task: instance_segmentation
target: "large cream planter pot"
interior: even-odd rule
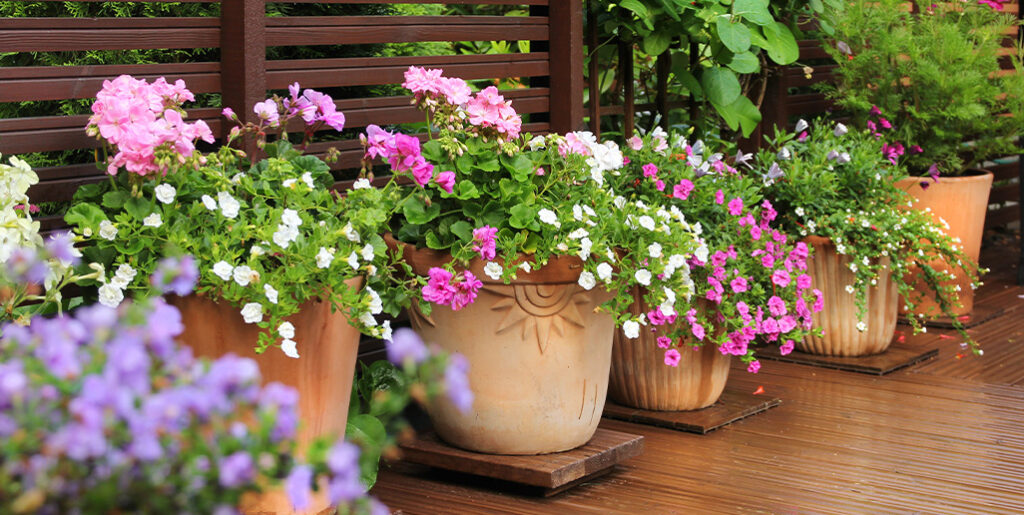
[[[917,199],[912,209],[923,211],[928,210],[937,224],[940,218],[949,223],[948,235],[960,239],[965,254],[977,263],[979,257],[989,196],[993,181],[993,173],[986,171],[980,171],[973,175],[957,177],[940,177],[937,183],[928,178],[913,177],[900,180],[896,185]],[[961,306],[953,309],[953,316],[967,315],[973,311],[974,293],[966,276],[957,268],[949,266],[942,261],[937,260],[931,265],[938,270],[949,270],[958,276],[951,283],[961,286],[959,297]],[[931,296],[922,300],[913,312],[929,315],[939,315],[937,302]],[[915,285],[915,291],[929,291],[922,278]],[[921,186],[922,180],[931,185],[926,189]],[[901,313],[905,312],[902,301],[899,308]]]
[[[640,409],[660,411],[680,411],[697,410],[713,405],[721,396],[728,378],[731,356],[722,354],[715,345],[704,345],[695,350],[685,346],[680,350],[681,356],[678,366],[672,367],[664,363],[664,350],[658,347],[656,341],[657,333],[642,329],[638,338],[629,339],[620,331],[615,331],[612,359],[609,397],[618,404]],[[642,312],[646,312],[640,290],[634,290],[634,302],[630,308],[633,315],[637,316]]]
[[[821,338],[812,334],[795,344],[798,350],[813,354],[831,356],[865,356],[884,352],[889,346],[894,335],[898,314],[898,290],[888,268],[889,258],[884,257],[879,261],[885,266],[879,274],[877,286],[866,286],[866,296],[865,331],[858,331],[856,296],[846,291],[847,286],[855,283],[855,275],[849,269],[850,258],[846,255],[840,255],[830,239],[809,235],[804,241],[813,248],[813,256],[808,261],[808,274],[812,279],[813,287],[821,290],[824,296],[824,309],[814,316],[814,330],[822,329],[825,333]]]
[[[276,348],[271,348],[261,355],[255,355],[259,329],[255,324],[246,324],[238,309],[226,302],[214,302],[202,296],[192,295],[185,297],[169,297],[168,301],[180,309],[185,330],[178,340],[191,348],[196,355],[214,359],[229,353],[253,358],[259,366],[264,384],[278,382],[295,388],[299,395],[300,428],[297,437],[299,449],[305,449],[312,440],[319,437],[343,437],[345,431],[360,333],[348,323],[346,316],[340,311],[332,313],[330,303],[315,301],[304,303],[297,314],[287,318],[296,328],[300,359],[290,358]],[[262,494],[244,496],[239,508],[245,514],[316,514],[330,507],[322,488],[312,496],[310,509],[296,513],[281,489],[272,489]],[[345,282],[349,288],[361,288],[362,278],[355,278]]]
[[[610,315],[594,310],[612,295],[599,287],[586,292],[577,282],[583,263],[576,258],[553,258],[542,270],[518,274],[520,278],[509,285],[490,280],[483,272],[483,261],[474,260],[468,269],[484,283],[474,303],[456,312],[446,306],[434,306],[430,317],[425,317],[414,308],[409,311],[412,325],[425,341],[465,356],[469,363],[469,382],[475,396],[471,410],[464,414],[443,397],[429,404],[427,410],[439,437],[455,446],[480,453],[526,455],[566,451],[586,444],[597,429],[606,399],[614,323]],[[430,268],[452,260],[447,254],[389,241],[403,248],[403,258],[418,275],[426,275]]]

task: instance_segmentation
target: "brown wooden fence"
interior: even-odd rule
[[[182,78],[194,93],[222,93],[222,107],[232,107],[241,117],[252,117],[251,105],[266,97],[268,90],[281,90],[297,80],[305,87],[373,86],[402,83],[404,70],[410,65],[445,68],[447,74],[469,79],[524,78],[528,87],[503,92],[520,113],[529,115],[524,130],[536,133],[576,130],[583,121],[583,29],[581,0],[330,0],[321,3],[370,4],[468,4],[529,6],[528,16],[315,16],[267,17],[264,0],[222,0],[220,18],[0,18],[0,53],[100,50],[220,48],[221,61],[172,64],[0,67],[0,102],[92,98],[105,80],[124,74],[150,79],[162,76],[171,81]],[[267,60],[267,47],[287,46],[496,40],[531,41],[530,52],[498,55],[435,55],[396,57]],[[85,135],[86,115],[0,119],[0,153],[10,154],[96,148],[99,142]],[[338,99],[335,104],[347,115],[347,130],[373,124],[417,123],[423,119],[406,96]],[[42,181],[28,192],[33,202],[70,200],[77,186],[104,179],[93,161],[37,170]],[[342,152],[336,168],[358,167],[362,152],[357,139],[310,145],[310,151],[318,154],[333,146]],[[225,130],[219,108],[189,109],[189,119],[204,119],[219,138]],[[43,220],[44,228],[60,225],[59,218]]]

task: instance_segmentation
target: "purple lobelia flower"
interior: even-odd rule
[[[228,456],[221,461],[218,474],[218,479],[221,485],[228,488],[233,488],[241,485],[251,480],[255,477],[256,470],[251,455],[244,451],[239,451]]]
[[[75,249],[72,234],[67,231],[53,233],[46,242],[45,247],[50,256],[60,261],[66,266],[75,266],[80,260],[81,253]]]
[[[405,328],[401,328],[393,332],[393,337],[391,341],[387,342],[387,353],[389,361],[397,365],[403,365],[407,360],[417,364],[423,362],[430,354],[419,335],[411,329]]]
[[[151,279],[152,284],[165,294],[172,293],[179,296],[185,296],[192,292],[199,278],[199,271],[195,259],[190,255],[186,255],[180,258],[169,257],[160,261]]]
[[[445,371],[444,378],[446,392],[449,398],[456,407],[464,413],[470,411],[474,399],[474,395],[469,384],[468,375],[469,364],[467,359],[463,355],[455,353],[451,356],[448,366]]]
[[[351,501],[364,493],[365,488],[359,480],[359,468],[358,459],[360,451],[356,445],[343,441],[338,441],[329,451],[327,458],[327,464],[332,476],[328,485],[328,500],[333,504]]]
[[[307,465],[299,465],[294,467],[288,476],[285,482],[285,490],[292,505],[297,512],[305,509],[309,506],[310,498],[310,490],[313,477],[313,469]]]

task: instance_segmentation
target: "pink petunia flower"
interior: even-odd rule
[[[642,166],[643,176],[649,178],[655,178],[658,172],[658,168],[654,163],[649,163]]]
[[[759,361],[755,360],[748,365],[748,367],[747,371],[750,373],[757,373],[760,369],[761,365]]]
[[[784,356],[789,354],[793,351],[795,344],[793,340],[787,340],[784,344],[780,346],[780,354]]]
[[[743,206],[743,200],[737,197],[731,200],[728,204],[728,210],[730,214],[734,216],[738,216],[742,214]]]
[[[772,275],[772,283],[776,285],[781,287],[785,287],[790,284],[791,280],[790,274],[785,270],[780,269],[775,271]]]
[[[682,200],[686,200],[691,193],[695,187],[691,181],[687,179],[682,179],[678,184],[674,186],[673,191],[673,197],[678,198]]]
[[[664,363],[669,366],[677,367],[681,359],[681,355],[678,350],[674,349],[670,349],[665,352]]]
[[[662,348],[667,349],[671,346],[672,341],[669,337],[663,336],[659,336],[656,340],[658,347]]]

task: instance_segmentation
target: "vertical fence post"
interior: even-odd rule
[[[1019,196],[1018,200],[1019,216],[1018,222],[1020,235],[1018,271],[1017,281],[1018,285],[1024,285],[1024,155],[1018,155],[1018,180]],[[1017,13],[1018,23],[1024,17],[1024,13],[1021,12],[1021,1],[1018,0],[1018,9]],[[1021,42],[1021,28],[1018,24],[1017,42]],[[1024,136],[1018,134],[1018,144],[1020,144]]]
[[[266,48],[265,25],[265,0],[222,0],[221,5],[221,70],[222,105],[233,109],[243,122],[252,121],[256,115],[252,111],[252,106],[266,97]]]
[[[552,131],[563,133],[580,129],[583,123],[584,114],[583,97],[583,71],[584,67],[583,44],[583,9],[582,0],[551,0],[548,8],[549,12],[550,100],[550,121]]]
[[[588,76],[590,130],[599,140],[601,136],[601,121],[600,74],[601,70],[597,52],[599,41],[597,21],[597,4],[595,0],[588,0],[587,7],[587,51],[590,57]]]
[[[628,43],[619,39],[618,44],[620,74],[624,97],[622,135],[624,139],[632,138],[635,128],[635,101],[634,94],[635,90],[634,67],[634,54],[632,41]]]

